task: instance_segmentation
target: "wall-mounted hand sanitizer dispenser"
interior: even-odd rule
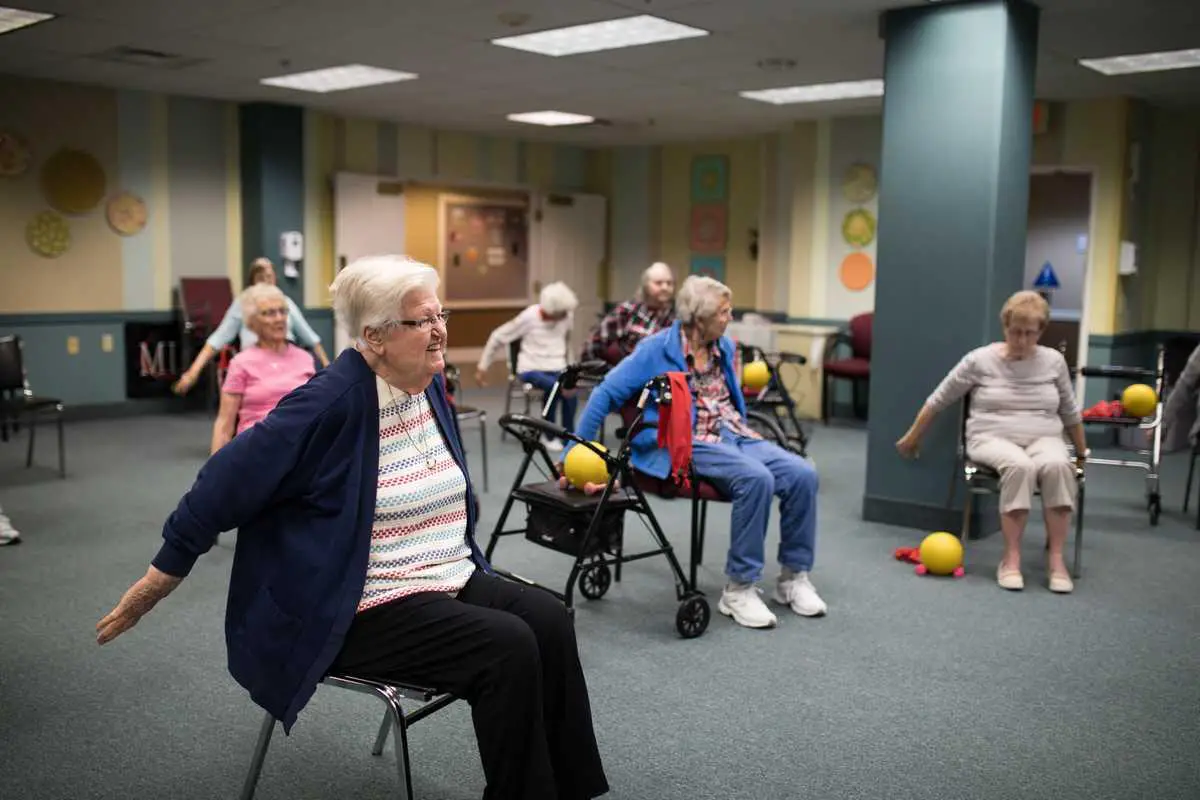
[[[282,260],[293,262],[303,261],[303,234],[297,231],[283,232],[280,238],[280,252]]]

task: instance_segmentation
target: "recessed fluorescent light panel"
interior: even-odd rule
[[[586,115],[556,111],[536,111],[510,114],[506,116],[508,120],[522,123],[547,126],[563,126],[587,124],[594,122],[594,117]]]
[[[55,18],[55,14],[44,13],[0,6],[0,35]]]
[[[1110,76],[1200,67],[1200,48],[1183,50],[1091,59],[1081,59],[1077,62],[1082,66]]]
[[[708,31],[648,15],[630,17],[494,39],[492,44],[550,56],[566,56],[705,36],[710,35]]]
[[[362,65],[354,64],[262,79],[261,83],[272,86],[318,93],[325,93],[393,83],[417,78],[417,74]]]
[[[821,102],[882,96],[884,92],[884,82],[880,80],[830,83],[804,86],[798,86],[739,92],[740,96],[750,99],[778,105],[800,103]]]

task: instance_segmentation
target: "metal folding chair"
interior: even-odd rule
[[[972,462],[966,453],[966,424],[969,412],[970,393],[962,401],[960,413],[956,468],[951,480],[948,507],[953,505],[958,475],[962,476],[966,489],[960,538],[964,551],[964,560],[970,533],[970,527],[975,495],[998,495],[1000,491],[1000,475],[995,469]],[[1083,470],[1076,466],[1075,473],[1078,486],[1075,514],[1074,554],[1071,572],[1074,578],[1080,577],[1085,491],[1085,475]],[[1034,494],[1040,496],[1040,488]]]
[[[332,673],[323,680],[322,685],[345,689],[375,696],[385,703],[386,708],[371,755],[381,755],[389,733],[394,731],[394,743],[399,781],[405,800],[414,800],[411,777],[407,733],[408,727],[454,702],[457,698],[430,688],[379,679]],[[275,719],[268,711],[264,719],[241,796],[241,800],[252,800],[276,723]],[[421,704],[415,710],[405,713],[400,702],[406,699]]]

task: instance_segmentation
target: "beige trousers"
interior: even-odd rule
[[[970,440],[967,445],[967,455],[973,462],[996,470],[1000,476],[1000,504],[1002,513],[1030,509],[1035,488],[1040,488],[1044,508],[1074,508],[1078,488],[1073,464],[1064,440],[1060,437],[1042,437],[1023,447],[1009,440],[993,436],[980,436]]]

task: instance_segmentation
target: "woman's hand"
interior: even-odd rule
[[[96,626],[98,644],[102,645],[111,641],[132,627],[162,599],[168,595],[182,582],[182,578],[169,575],[151,566],[145,575],[126,591],[115,608],[99,621]]]
[[[896,442],[896,446],[897,450],[902,457],[910,459],[916,458],[919,452],[919,439],[912,432],[908,432]]]
[[[562,462],[555,465],[559,475],[558,482],[558,488],[565,490],[571,488],[577,488],[568,479],[563,472],[564,466]],[[586,495],[594,495],[603,492],[607,484],[601,483],[586,482],[582,488]],[[614,491],[619,491],[621,487],[619,478],[614,484]]]
[[[180,376],[179,380],[171,388],[176,395],[182,396],[188,393],[197,381],[197,376],[189,370]]]
[[[475,380],[478,386],[483,387],[487,386],[486,372],[478,367],[475,371]]]

